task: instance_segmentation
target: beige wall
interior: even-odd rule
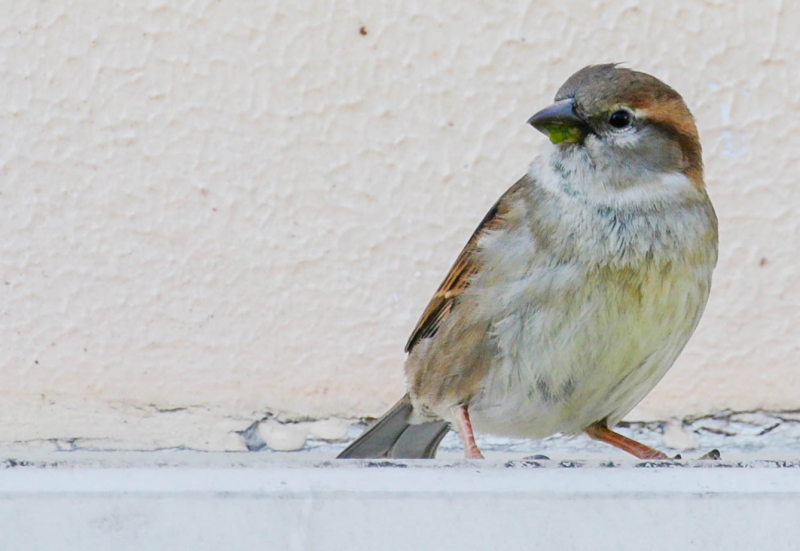
[[[800,408],[800,257],[797,253],[800,236],[800,4],[788,2],[521,1],[517,2],[180,2],[111,8],[97,2],[5,2],[0,30],[0,253],[2,312],[0,327],[0,443],[141,448],[182,445],[215,449],[241,449],[237,431],[272,412],[291,419],[376,415],[403,393],[403,345],[419,314],[468,236],[496,197],[521,175],[544,138],[525,124],[527,117],[550,101],[561,81],[584,64],[617,60],[656,75],[680,90],[696,114],[704,145],[709,187],[721,221],[721,257],[707,314],[680,362],[631,417],[654,419],[720,410]]]

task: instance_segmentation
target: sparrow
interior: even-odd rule
[[[648,394],[674,363],[698,325],[707,301],[718,254],[717,217],[704,185],[701,145],[693,116],[679,93],[653,76],[613,64],[587,66],[570,77],[557,92],[554,103],[533,115],[527,122],[550,139],[523,177],[498,200],[476,229],[421,316],[406,345],[407,394],[337,457],[431,458],[450,427],[457,428],[467,459],[482,458],[473,433],[539,439],[558,433],[569,435],[583,433],[644,459],[667,459],[666,454],[615,432],[611,429]]]

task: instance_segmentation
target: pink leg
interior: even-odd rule
[[[484,458],[475,441],[468,410],[466,405],[459,405],[452,409],[455,419],[457,428],[464,447],[465,459],[482,459]]]
[[[615,432],[608,428],[604,420],[591,425],[584,430],[593,439],[607,443],[633,455],[638,458],[647,460],[650,459],[662,460],[669,459],[667,455],[660,451],[652,448]]]

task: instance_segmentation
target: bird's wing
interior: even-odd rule
[[[458,297],[470,284],[471,278],[478,270],[479,264],[475,254],[478,249],[478,242],[487,232],[501,228],[504,222],[504,218],[510,209],[510,200],[524,184],[527,178],[523,177],[502,196],[489,211],[476,229],[456,260],[442,283],[429,302],[412,333],[405,347],[405,352],[410,352],[421,339],[432,337],[436,333],[441,322],[449,315]]]

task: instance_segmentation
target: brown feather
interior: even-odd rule
[[[703,179],[702,149],[694,119],[682,99],[678,99],[660,103],[654,102],[640,107],[640,111],[654,124],[660,125],[663,129],[668,129],[678,142],[686,162],[685,173],[695,187],[702,190],[705,186]]]
[[[434,336],[440,324],[450,312],[458,296],[469,286],[472,276],[477,272],[479,267],[474,254],[478,248],[478,242],[485,233],[498,228],[502,225],[504,217],[510,209],[506,198],[513,194],[523,183],[524,177],[507,191],[489,211],[475,230],[436,292],[431,299],[415,327],[405,347],[405,352],[410,352],[419,340]]]

